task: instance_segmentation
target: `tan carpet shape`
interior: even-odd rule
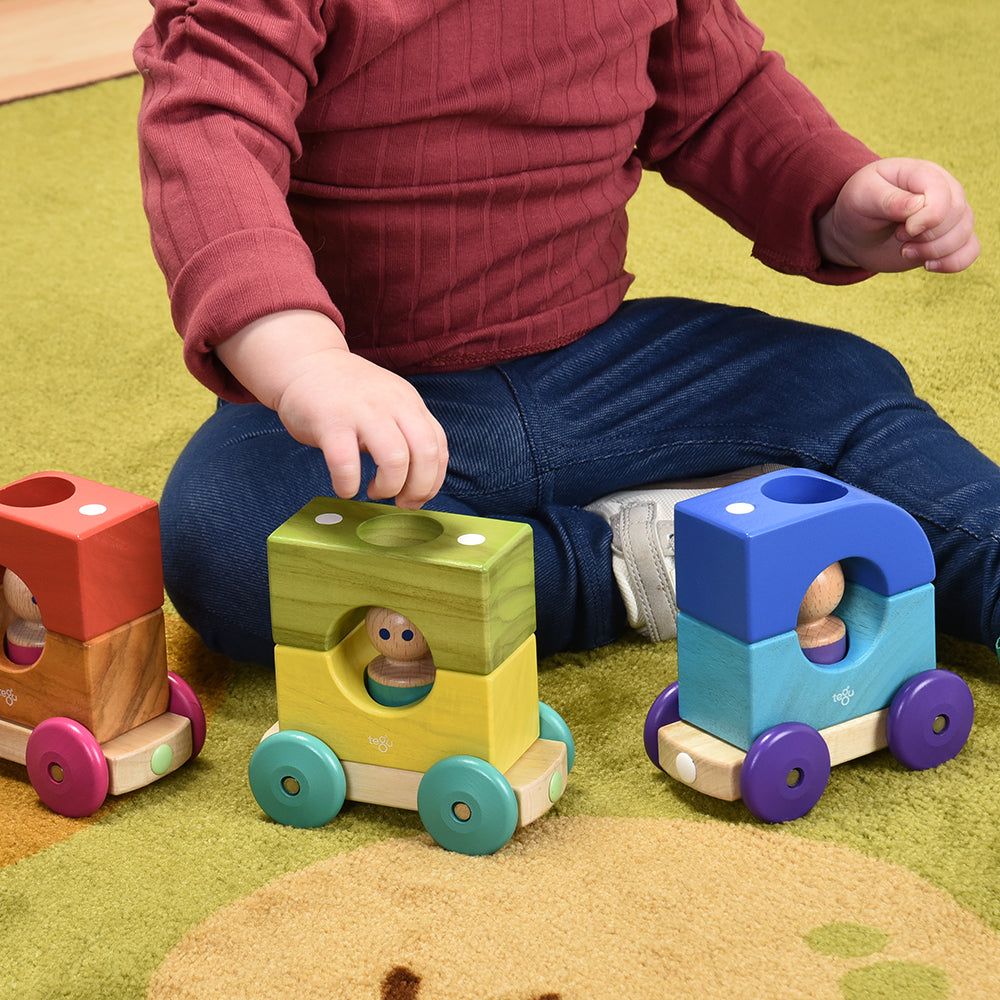
[[[234,997],[278,998],[290,996],[339,1000],[381,996],[385,1000],[638,1000],[726,998],[733,1000],[836,1000],[880,997],[912,1000],[995,999],[1000,937],[913,873],[834,845],[803,841],[756,829],[684,821],[582,818],[546,820],[523,832],[509,849],[489,859],[472,859],[442,852],[426,837],[377,843],[291,873],[213,915],[180,942],[154,976],[148,1000],[229,1000]]]

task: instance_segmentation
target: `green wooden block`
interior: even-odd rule
[[[344,638],[372,606],[386,607],[405,615],[423,632],[438,668],[488,675],[535,630],[533,551],[530,526],[520,523],[448,513],[402,510],[391,506],[330,498],[316,498],[268,537],[268,553],[273,637],[278,644],[325,651]]]

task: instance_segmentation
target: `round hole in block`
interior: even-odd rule
[[[801,475],[790,475],[771,480],[761,485],[761,491],[767,498],[781,503],[805,505],[831,502],[840,499],[848,493],[847,487],[842,484],[828,480]]]
[[[41,476],[13,484],[0,491],[0,504],[23,508],[48,506],[63,502],[71,497],[76,491],[75,485],[69,480],[56,476]]]
[[[791,789],[796,788],[801,785],[804,779],[804,774],[802,770],[796,767],[790,770],[787,775],[786,780],[787,787]]]
[[[377,546],[389,548],[402,548],[419,545],[437,539],[443,532],[443,527],[435,518],[417,513],[410,514],[392,513],[374,517],[362,523],[357,530],[357,535],[361,540]]]

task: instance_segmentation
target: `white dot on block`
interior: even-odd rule
[[[484,535],[477,533],[468,533],[462,535],[457,538],[457,542],[462,545],[473,546],[483,544],[486,540]]]
[[[735,502],[730,504],[725,508],[728,513],[736,515],[741,515],[748,514],[754,511],[755,507],[753,504],[745,502]]]
[[[689,754],[683,752],[677,755],[675,762],[675,766],[677,773],[679,779],[688,784],[692,784],[696,780],[697,774],[697,768],[693,759]]]
[[[98,516],[107,512],[107,506],[97,503],[83,505],[79,509],[79,514],[86,516]]]
[[[343,516],[334,512],[327,512],[319,515],[315,517],[315,523],[323,525],[332,525],[337,524],[343,521]]]

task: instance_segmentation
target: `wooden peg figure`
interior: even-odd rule
[[[26,584],[11,569],[5,569],[3,576],[3,593],[7,605],[14,617],[6,629],[4,645],[4,651],[11,662],[20,666],[27,666],[37,662],[45,645],[46,631],[38,605]]]
[[[846,627],[842,619],[833,614],[844,594],[845,582],[843,571],[839,562],[835,562],[822,571],[814,580],[807,590],[798,613],[796,632],[804,654],[810,661],[819,664],[833,664],[843,659],[847,651]]]
[[[367,613],[365,623],[369,639],[379,654],[367,665],[365,677],[366,686],[373,699],[383,705],[396,706],[411,704],[426,696],[434,684],[435,666],[427,642],[418,628],[403,615],[384,607],[373,607]]]

